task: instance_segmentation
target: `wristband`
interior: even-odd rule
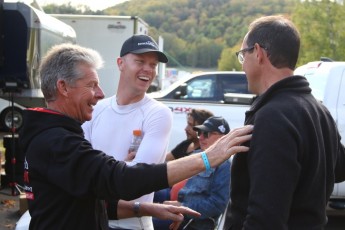
[[[207,156],[205,152],[202,152],[201,155],[203,161],[206,171],[212,170],[211,169],[210,164],[208,160]]]
[[[139,212],[140,206],[140,202],[135,202],[133,208],[134,214],[138,217],[140,217]]]

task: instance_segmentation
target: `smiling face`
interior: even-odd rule
[[[156,70],[158,63],[158,58],[156,52],[147,52],[149,53],[138,54],[134,54],[130,53],[122,57],[118,58],[118,65],[121,72],[121,77],[119,86],[125,87],[126,89],[130,90],[131,95],[143,96],[148,89],[157,74]]]
[[[61,103],[61,112],[62,112],[79,121],[84,122],[92,119],[92,115],[93,107],[100,99],[104,98],[104,94],[102,90],[99,85],[99,79],[97,73],[95,69],[87,65],[80,65],[79,69],[82,74],[82,78],[78,79],[73,85],[69,85],[62,80],[58,80],[58,87],[60,91],[64,94],[65,98],[64,103]]]

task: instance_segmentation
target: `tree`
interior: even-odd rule
[[[328,57],[335,60],[345,60],[345,42],[341,42],[345,40],[345,28],[344,24],[345,18],[345,9],[343,4],[338,4],[336,1],[324,0],[318,1],[312,0],[308,1],[300,2],[296,7],[291,16],[293,21],[300,32],[301,38],[301,47],[299,60],[297,66],[301,65],[311,61],[320,60],[320,57]]]
[[[43,6],[43,10],[48,14],[77,14],[96,15],[102,15],[104,14],[103,11],[92,11],[88,6],[84,5],[79,5],[76,7],[72,6],[70,1],[66,4],[59,5],[55,4],[50,4]]]
[[[218,70],[223,71],[231,71],[235,70],[236,71],[240,71],[242,70],[242,66],[241,65],[238,61],[236,54],[236,52],[240,50],[241,45],[239,44],[231,48],[224,48],[222,52],[220,58],[218,62]]]
[[[176,60],[186,66],[208,68],[214,68],[218,66],[218,62],[223,49],[229,47],[235,46],[238,42],[242,40],[247,30],[249,22],[258,16],[281,13],[285,14],[291,12],[291,7],[298,0],[230,0],[172,0],[168,1],[154,0],[132,0],[107,9],[105,12],[112,15],[136,15],[144,19],[148,24],[156,29],[159,34],[165,34],[169,33],[175,35],[179,40],[183,40],[187,44],[182,52],[175,52],[180,49],[174,43],[170,44],[170,39],[165,39],[165,51],[170,54]]]

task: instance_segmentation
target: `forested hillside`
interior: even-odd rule
[[[345,6],[328,0],[311,0],[302,2],[298,0],[173,0],[166,1],[157,0],[132,0],[107,9],[102,12],[94,12],[95,14],[124,15],[138,16],[145,20],[150,26],[150,35],[156,39],[161,35],[164,39],[164,49],[170,59],[168,67],[180,66],[206,68],[217,68],[221,70],[241,69],[234,54],[240,47],[243,37],[247,31],[248,25],[253,19],[263,15],[283,14],[291,18],[300,31],[302,38],[301,56],[298,64],[309,61],[318,60],[322,55],[338,60],[345,60],[345,23]]]
[[[152,27],[151,31],[153,36],[162,35],[165,41],[164,48],[166,52],[180,63],[187,66],[208,68],[213,67],[217,67],[220,55],[224,48],[238,46],[247,30],[248,25],[251,20],[259,16],[279,13],[290,14],[295,2],[295,0],[222,0],[172,0],[168,1],[154,0],[133,0],[105,10],[106,14],[121,15],[136,15],[141,17]],[[177,65],[178,63],[172,63],[169,65]]]

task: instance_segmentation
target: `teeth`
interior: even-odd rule
[[[150,78],[145,76],[139,76],[139,79],[147,81],[149,81]]]

